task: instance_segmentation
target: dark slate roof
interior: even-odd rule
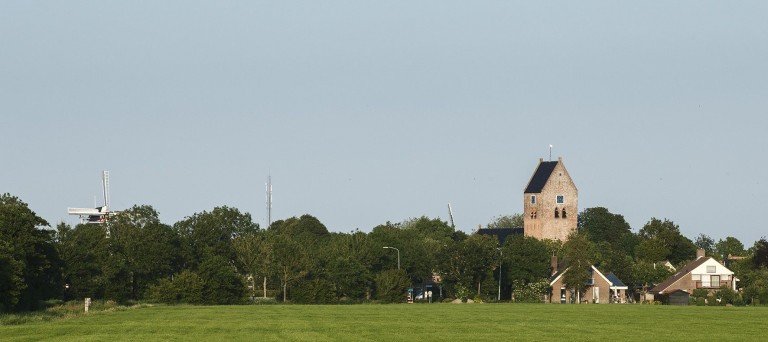
[[[516,227],[514,228],[486,228],[478,229],[475,233],[482,235],[488,235],[495,236],[498,240],[500,247],[504,242],[508,236],[513,235],[520,235],[524,234],[524,228],[520,227]]]
[[[651,293],[660,293],[666,290],[673,284],[691,272],[696,268],[701,265],[705,262],[711,258],[707,257],[701,257],[697,259],[688,263],[681,269],[676,273],[668,278],[667,279],[650,290]]]
[[[611,282],[613,286],[618,287],[624,287],[626,286],[614,273],[610,272],[604,276]]]
[[[548,180],[558,162],[559,161],[542,161],[537,168],[529,183],[524,192],[525,193],[540,193]]]

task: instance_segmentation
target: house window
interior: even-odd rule
[[[559,218],[559,211],[556,207],[554,210],[554,216],[555,218]]]
[[[715,273],[716,271],[716,266],[707,266],[706,268],[706,272],[709,273]]]
[[[532,204],[536,204],[536,197],[535,195],[531,195],[530,203]]]
[[[564,197],[563,195],[559,195],[557,196],[556,197],[556,203],[559,204],[564,204]]]
[[[701,275],[699,274],[692,274],[692,280],[695,281],[700,281],[701,279]]]
[[[710,286],[713,287],[720,287],[720,276],[718,275],[713,275],[711,276],[710,277]]]

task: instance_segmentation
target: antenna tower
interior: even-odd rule
[[[268,181],[266,185],[266,196],[267,212],[268,218],[267,227],[268,229],[271,225],[272,219],[271,221],[272,201],[272,189],[271,176],[272,175],[268,176]]]

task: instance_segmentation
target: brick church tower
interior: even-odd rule
[[[577,229],[578,199],[578,191],[562,162],[562,157],[555,161],[547,161],[539,160],[539,165],[530,180],[524,192],[524,234],[539,239],[546,239],[567,241],[569,235]]]

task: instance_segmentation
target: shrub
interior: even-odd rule
[[[375,280],[376,288],[376,298],[384,302],[392,303],[405,301],[407,289],[410,283],[408,276],[404,270],[389,270],[381,272],[377,275]]]
[[[705,289],[698,289],[698,288],[693,290],[691,296],[699,298],[706,298],[708,295],[709,297],[709,291]]]
[[[323,279],[312,279],[301,283],[293,289],[291,299],[297,303],[318,304],[327,304],[335,302],[336,299],[333,284]]]
[[[199,304],[203,303],[203,298],[202,294],[203,284],[202,280],[196,273],[189,271],[184,271],[172,279],[163,279],[156,284],[151,286],[148,290],[148,297],[150,301],[161,303],[170,304],[186,303],[191,304]]]

